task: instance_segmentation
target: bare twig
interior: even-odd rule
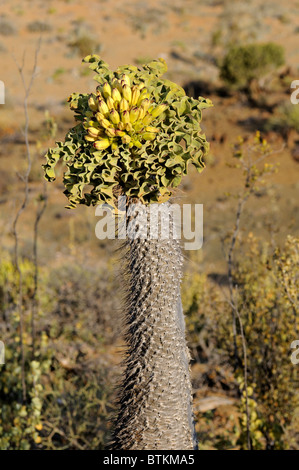
[[[38,306],[38,285],[39,281],[38,262],[38,229],[39,223],[44,213],[47,206],[47,199],[48,201],[47,192],[47,188],[44,182],[44,191],[42,196],[41,203],[37,209],[35,221],[34,226],[33,251],[34,275],[34,287],[32,299],[32,311],[31,320],[32,342],[32,353],[33,359],[35,354],[35,341],[36,337],[35,328],[35,320],[37,312]]]
[[[228,269],[228,279],[230,298],[231,304],[235,307],[232,310],[233,334],[234,344],[234,349],[235,369],[236,369],[239,361],[237,345],[237,336],[236,315],[236,311],[234,295],[233,274],[232,275],[233,269],[233,254],[239,231],[240,227],[240,221],[243,208],[247,200],[249,195],[239,200],[236,216],[235,227],[232,235],[228,253],[227,257]]]
[[[228,254],[228,277],[230,300],[230,304],[232,309],[233,325],[234,347],[235,367],[237,367],[239,356],[238,358],[237,339],[237,330],[236,321],[238,318],[242,343],[242,348],[244,363],[244,383],[246,407],[246,412],[247,442],[248,450],[252,450],[250,434],[250,418],[248,398],[248,389],[247,391],[248,383],[247,356],[246,342],[243,327],[241,316],[238,308],[234,290],[238,287],[233,285],[233,254],[240,227],[241,215],[245,204],[251,192],[247,192],[243,198],[239,200],[236,217],[235,228],[232,236]]]
[[[14,59],[20,75],[22,82],[25,95],[23,104],[25,117],[24,137],[25,139],[27,163],[27,168],[23,177],[24,185],[24,195],[22,203],[16,214],[13,224],[13,235],[15,240],[14,251],[14,262],[19,278],[19,290],[18,307],[20,326],[20,336],[21,358],[21,370],[22,392],[22,398],[24,403],[26,399],[25,362],[24,341],[23,342],[24,332],[23,305],[23,295],[22,291],[23,287],[23,282],[22,273],[19,260],[19,248],[18,225],[20,216],[27,206],[29,194],[29,176],[31,171],[32,163],[29,142],[29,124],[28,101],[37,70],[37,62],[41,41],[39,40],[35,53],[35,56],[33,68],[30,80],[28,86],[26,83],[24,71],[25,59],[25,53],[23,54],[22,65],[18,64],[15,58]]]
[[[254,147],[247,146],[245,150],[247,155],[247,160],[240,160],[240,162],[246,175],[244,184],[245,192],[239,196],[239,200],[237,210],[234,230],[232,234],[227,256],[228,270],[228,277],[230,296],[232,299],[233,295],[233,277],[232,273],[233,269],[233,254],[238,235],[239,233],[241,216],[245,205],[250,196],[255,190],[256,184],[260,182],[262,176],[255,179],[253,184],[251,180],[253,167],[265,160],[268,156],[281,151],[283,147],[275,150],[269,150],[263,153],[260,157],[253,161],[252,154],[254,151]],[[238,364],[238,358],[237,343],[236,339],[237,335],[236,320],[236,316],[234,310],[232,312],[234,347],[235,369]]]
[[[248,372],[247,353],[246,342],[241,315],[238,306],[235,293],[237,289],[237,285],[234,285],[233,276],[233,267],[234,269],[233,255],[240,228],[240,223],[243,209],[251,194],[255,191],[256,185],[262,178],[262,174],[257,177],[253,178],[253,168],[271,154],[280,150],[273,151],[271,150],[263,152],[261,156],[255,160],[251,157],[256,148],[248,146],[246,149],[247,160],[240,159],[240,162],[245,172],[245,189],[242,194],[239,195],[238,205],[236,214],[235,225],[230,241],[227,257],[229,293],[229,301],[232,311],[233,332],[234,342],[234,347],[235,369],[237,368],[239,361],[237,342],[237,321],[238,319],[242,344],[242,349],[244,365],[243,371],[246,408],[246,416],[247,444],[248,450],[252,450],[252,446],[250,432],[250,416],[248,390]]]
[[[284,270],[282,268],[281,272],[282,278],[282,285],[286,295],[290,303],[294,316],[294,323],[295,331],[297,334],[298,330],[297,324],[298,312],[298,304],[293,298],[289,290],[289,288],[285,274]]]
[[[244,333],[243,325],[240,313],[236,303],[234,299],[234,294],[231,302],[229,302],[231,307],[234,312],[235,317],[238,319],[240,329],[240,333],[242,342],[242,348],[244,364],[244,382],[245,396],[246,416],[246,420],[247,442],[248,450],[252,450],[251,438],[250,433],[250,425],[251,419],[249,409],[248,385],[248,369],[247,352],[246,341]]]

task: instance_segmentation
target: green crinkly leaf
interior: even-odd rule
[[[171,190],[179,185],[183,176],[187,174],[189,161],[193,164],[200,173],[204,167],[204,158],[210,147],[200,127],[202,109],[212,107],[211,101],[201,97],[197,99],[187,97],[183,88],[169,80],[160,77],[168,70],[164,59],[155,60],[140,67],[125,65],[113,72],[105,62],[95,55],[85,57],[83,61],[89,63],[89,67],[96,72],[95,80],[99,83],[94,94],[73,93],[68,101],[78,123],[66,134],[64,142],[57,142],[55,148],[49,149],[46,155],[47,162],[43,167],[47,181],[55,181],[55,167],[59,161],[63,161],[66,167],[63,179],[66,195],[69,201],[68,208],[74,208],[77,204],[96,205],[106,203],[113,205],[117,193],[139,199],[142,203],[165,202],[172,194]]]

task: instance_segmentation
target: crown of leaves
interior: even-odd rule
[[[55,148],[49,149],[46,155],[47,163],[43,165],[46,179],[50,181],[55,180],[55,167],[58,161],[63,161],[67,168],[63,178],[65,193],[69,201],[68,208],[74,208],[78,204],[94,205],[106,203],[114,206],[115,194],[122,194],[130,198],[138,198],[142,203],[165,202],[172,194],[171,189],[179,185],[183,175],[187,174],[189,161],[193,164],[200,173],[204,167],[204,158],[210,147],[200,127],[203,109],[213,106],[211,101],[200,97],[196,99],[187,97],[183,88],[168,80],[160,77],[167,71],[167,65],[163,59],[154,60],[140,67],[128,65],[120,67],[115,71],[111,71],[108,65],[96,55],[91,55],[82,60],[98,74],[94,77],[100,84],[94,93],[73,93],[68,101],[78,124],[67,133],[63,142],[57,142]]]

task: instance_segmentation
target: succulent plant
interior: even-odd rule
[[[97,73],[95,78],[99,83],[94,93],[72,93],[68,100],[70,107],[74,112],[78,124],[67,133],[63,142],[58,142],[55,148],[49,149],[46,155],[47,162],[44,166],[45,176],[49,181],[55,180],[55,167],[59,160],[63,160],[67,168],[64,177],[65,193],[69,200],[68,208],[74,208],[78,204],[95,205],[107,203],[113,206],[116,193],[139,199],[141,203],[166,202],[172,194],[172,189],[180,184],[182,176],[187,174],[189,161],[201,172],[204,167],[204,157],[208,151],[209,145],[200,127],[202,109],[212,106],[211,100],[201,98],[195,99],[186,96],[183,88],[161,76],[168,70],[164,59],[154,60],[140,67],[125,65],[113,72],[105,62],[96,55],[89,55],[83,61],[90,64],[89,67]]]
[[[73,93],[68,100],[78,122],[66,135],[64,142],[58,142],[56,147],[47,152],[47,162],[44,166],[46,178],[51,182],[55,177],[54,167],[61,158],[68,166],[64,176],[65,193],[69,200],[69,207],[74,208],[77,204],[98,205],[105,203],[116,207],[117,196],[126,195],[129,210],[126,215],[126,225],[137,220],[134,205],[144,217],[132,226],[137,230],[133,237],[125,237],[123,248],[124,291],[126,295],[126,303],[124,307],[124,323],[127,346],[126,365],[119,391],[118,410],[115,417],[111,449],[195,449],[197,445],[192,409],[192,390],[189,369],[189,353],[185,338],[185,327],[180,295],[180,284],[182,276],[182,259],[180,243],[173,235],[166,241],[158,226],[157,239],[150,239],[150,209],[162,211],[161,218],[173,224],[171,205],[168,201],[173,189],[178,186],[183,175],[187,173],[189,162],[193,163],[199,172],[204,168],[204,157],[210,148],[200,127],[202,109],[211,107],[211,101],[203,98],[195,99],[186,96],[183,88],[168,80],[161,78],[167,67],[163,59],[155,60],[140,67],[132,66],[119,67],[114,73],[98,56],[90,55],[84,59],[97,74],[95,78],[100,82],[94,93],[87,94]],[[153,206],[148,205],[155,202],[161,203]]]

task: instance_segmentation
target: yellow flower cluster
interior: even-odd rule
[[[103,150],[111,146],[112,150],[117,150],[119,143],[128,144],[129,148],[135,147],[142,148],[142,141],[150,141],[154,139],[159,131],[157,127],[150,126],[153,120],[162,114],[168,106],[164,103],[159,105],[150,100],[150,95],[144,84],[132,85],[128,75],[122,74],[120,79],[114,78],[110,83],[106,82],[102,85],[98,86],[96,94],[91,94],[89,98],[88,103],[90,110],[87,114],[84,120],[84,127],[87,131],[85,138],[87,142],[93,142],[94,147],[98,150]]]

